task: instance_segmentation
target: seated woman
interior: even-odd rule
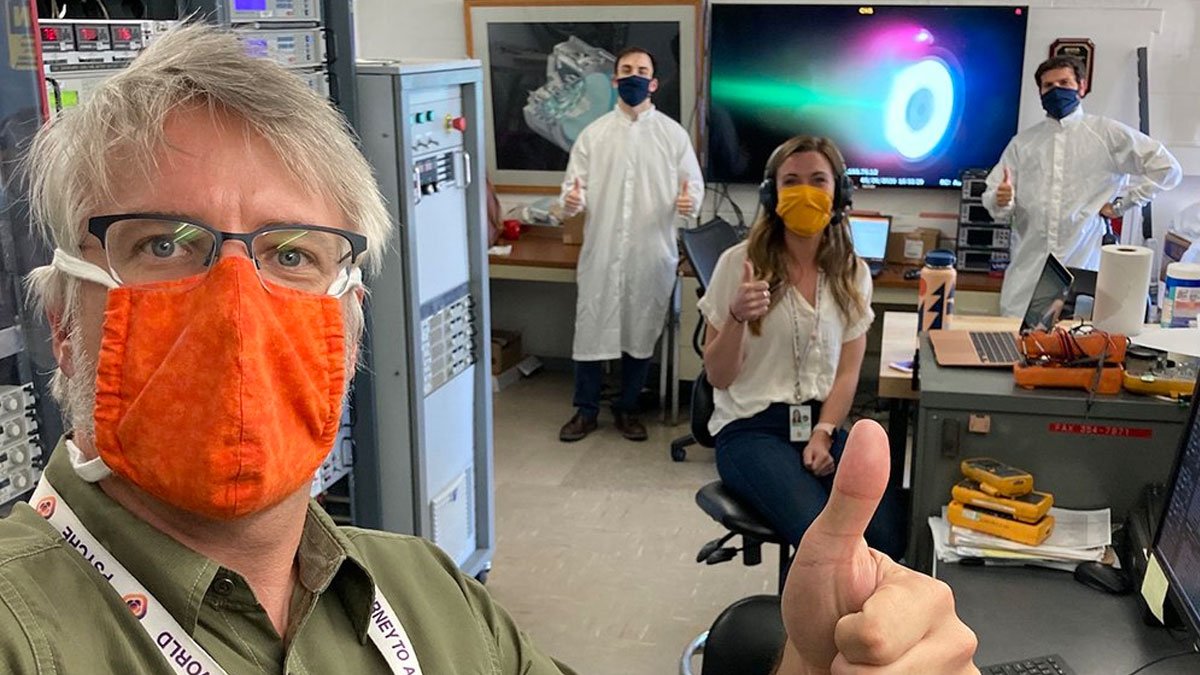
[[[761,513],[775,530],[795,544],[825,506],[847,433],[840,428],[851,408],[865,351],[866,334],[875,316],[870,306],[872,283],[867,265],[855,256],[844,212],[848,208],[850,185],[841,154],[829,139],[803,136],[785,141],[769,158],[759,196],[763,207],[746,241],[726,251],[717,264],[713,279],[699,305],[707,321],[704,366],[714,390],[715,411],[708,425],[716,440],[717,468],[725,486]],[[903,514],[887,496],[866,534],[868,544],[898,560],[904,553],[905,542]]]

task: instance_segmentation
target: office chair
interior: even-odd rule
[[[739,242],[739,236],[731,224],[720,218],[715,218],[703,225],[682,231],[680,236],[685,254],[695,272],[698,283],[697,295],[701,297],[710,283],[717,261],[725,250]],[[670,453],[673,461],[679,462],[686,460],[686,447],[697,442],[690,433],[671,442]],[[705,321],[702,315],[692,336],[693,347],[698,355],[703,356],[703,348],[702,343]]]
[[[734,603],[721,614],[710,629],[696,637],[685,649],[680,662],[680,675],[692,675],[691,660],[696,653],[704,652],[702,675],[725,673],[768,674],[783,642],[783,630],[777,596],[754,596]],[[697,555],[696,560],[711,565],[729,561],[741,553],[744,565],[756,565],[762,562],[762,544],[774,544],[780,547],[778,578],[778,591],[782,592],[793,553],[791,544],[772,529],[760,515],[729,492],[718,479],[705,485],[696,493],[696,504],[708,515],[728,530],[726,534],[705,544]],[[702,369],[694,384],[690,412],[692,437],[696,443],[710,448],[716,445],[706,426],[714,410],[713,389]],[[741,548],[725,545],[736,536],[743,538]]]
[[[787,638],[782,622],[779,596],[755,595],[737,601],[723,611],[708,630],[689,645],[681,662],[681,675],[691,675],[690,662],[693,654],[697,653],[696,642],[700,641],[703,647],[703,658],[700,675],[770,675]]]

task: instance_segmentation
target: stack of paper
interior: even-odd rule
[[[1111,514],[1109,509],[1085,511],[1053,507],[1049,512],[1055,519],[1055,528],[1045,542],[1038,546],[1032,546],[950,525],[945,516],[928,518],[937,558],[941,562],[981,561],[989,563],[1044,566],[1072,571],[1079,562],[1092,561],[1114,564],[1116,559],[1111,547]]]

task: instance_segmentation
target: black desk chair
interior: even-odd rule
[[[739,236],[731,224],[720,218],[716,218],[696,228],[682,230],[681,237],[684,253],[695,272],[698,283],[697,296],[702,296],[710,282],[718,260],[724,251],[739,242]],[[670,451],[673,461],[679,462],[686,460],[686,447],[696,443],[696,439],[691,434],[672,440]],[[702,342],[705,325],[705,321],[702,315],[692,336],[693,347],[698,355],[703,356]]]
[[[686,670],[681,666],[681,675],[690,675],[690,658],[698,651],[697,642],[703,647],[704,655],[700,675],[770,675],[786,640],[786,633],[782,624],[779,596],[755,595],[737,601],[724,610],[713,623],[710,629],[690,644],[683,655],[689,666]]]
[[[701,675],[736,673],[740,675],[769,675],[785,639],[777,596],[753,596],[735,603],[721,613],[710,629],[689,643],[682,656],[680,664],[680,675],[692,675],[691,660],[696,653],[704,652]],[[717,480],[705,485],[696,494],[696,502],[704,512],[728,530],[726,534],[705,544],[695,559],[710,565],[730,561],[740,552],[745,566],[761,564],[763,543],[780,546],[778,588],[782,592],[793,553],[791,544],[772,529],[758,513],[740,501]],[[714,409],[713,389],[702,370],[694,383],[691,407],[691,431],[695,442],[705,447],[712,447],[716,444],[706,427]],[[741,548],[725,545],[738,535],[743,539]]]

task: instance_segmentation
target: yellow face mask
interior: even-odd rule
[[[819,235],[831,221],[833,197],[822,189],[806,185],[793,185],[779,189],[776,212],[783,221],[788,230],[802,237],[813,237]]]

